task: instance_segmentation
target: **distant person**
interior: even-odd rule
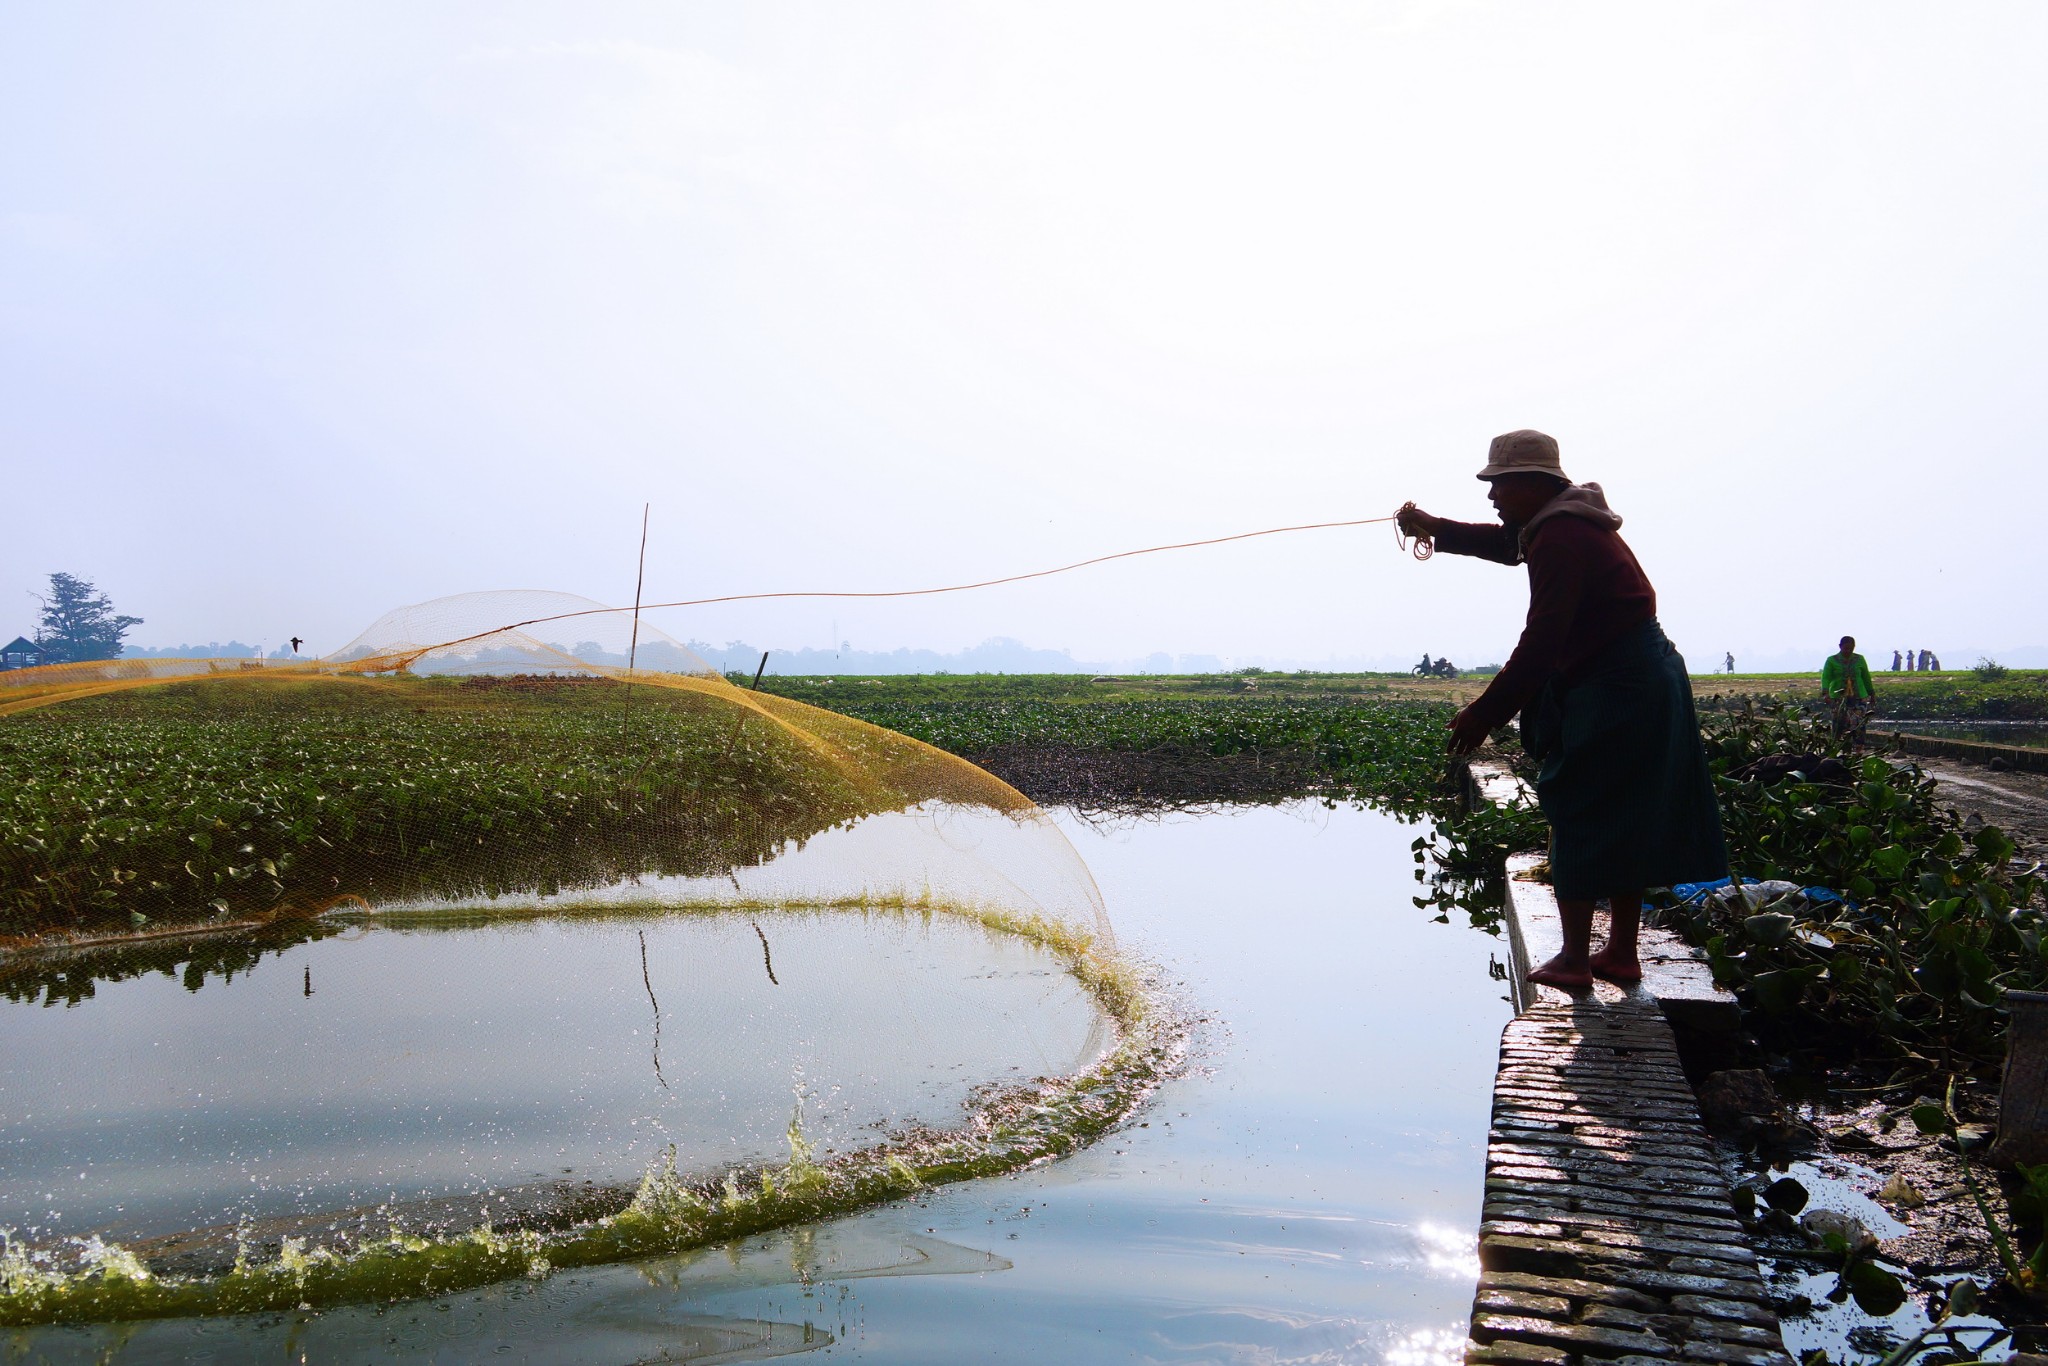
[[[1727,652],[1725,660],[1725,671],[1731,675],[1735,672],[1735,666],[1732,652]]]
[[[1890,668],[1892,672],[1896,672],[1901,671],[1902,666],[1901,657],[1901,652],[1895,649]]]
[[[1929,657],[1931,671],[1937,672],[1941,671],[1942,666],[1938,657],[1930,652]]]
[[[1860,744],[1874,703],[1874,691],[1866,661],[1855,650],[1855,638],[1847,636],[1841,638],[1839,651],[1825,660],[1821,672],[1821,686],[1824,698],[1834,710],[1834,734]]]
[[[1916,657],[1913,651],[1908,649],[1905,659],[1905,665],[1906,671],[1910,672],[1915,671],[1916,665]]]
[[[1920,671],[1929,671],[1931,666],[1932,652],[1923,648],[1918,653],[1918,667]]]
[[[1450,722],[1452,752],[1467,754],[1519,712],[1523,747],[1540,764],[1535,793],[1553,832],[1550,865],[1564,933],[1563,951],[1530,973],[1530,980],[1566,989],[1588,988],[1595,976],[1626,983],[1640,980],[1637,939],[1643,888],[1725,877],[1727,862],[1719,814],[1701,740],[1685,662],[1658,626],[1654,589],[1617,529],[1622,525],[1597,484],[1573,484],[1562,471],[1557,441],[1543,433],[1525,430],[1497,437],[1479,475],[1501,520],[1496,524],[1466,524],[1439,518],[1409,505],[1397,517],[1404,534],[1434,537],[1437,550],[1529,567],[1530,603],[1524,631],[1511,657],[1480,696]],[[1589,950],[1597,899],[1609,900],[1612,929],[1598,954]]]

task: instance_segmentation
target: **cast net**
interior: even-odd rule
[[[1172,1041],[1150,1021],[1086,867],[1046,813],[986,771],[898,733],[738,685],[633,615],[565,594],[490,592],[391,611],[332,657],[309,661],[141,660],[55,666],[0,675],[0,761],[6,768],[0,975],[0,1322],[228,1311],[435,1292],[503,1277],[685,1248],[1060,1154],[1118,1120],[1165,1067]]]

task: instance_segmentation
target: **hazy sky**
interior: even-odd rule
[[[1529,425],[1557,434],[1574,478],[1602,481],[1693,663],[1794,649],[1818,656],[1849,630],[1874,654],[1925,644],[1955,663],[2048,640],[2042,605],[2048,303],[2048,8],[2037,4],[926,4],[0,4],[0,446],[8,458],[0,639],[33,624],[31,591],[55,569],[88,576],[146,623],[136,643],[302,637],[332,649],[391,606],[473,589],[541,587],[630,602],[641,504],[653,503],[649,599],[777,589],[914,587],[1031,569],[1132,546],[1422,506],[1485,519],[1476,469],[1492,434]],[[1098,658],[1199,650],[1242,659],[1506,652],[1527,602],[1522,573],[1445,557],[1417,566],[1376,526],[1132,562],[1063,580],[902,604],[737,606],[660,617],[673,635],[764,644],[957,647],[1001,634]]]

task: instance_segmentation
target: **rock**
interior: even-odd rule
[[[1927,1198],[1902,1175],[1894,1173],[1875,1194],[1878,1201],[1907,1211],[1927,1204]]]
[[[2012,766],[2010,762],[2002,756],[1993,756],[1988,763],[1988,768],[1993,772],[2003,773],[2011,771]]]
[[[1839,1235],[1851,1252],[1875,1251],[1880,1241],[1854,1216],[1838,1211],[1817,1208],[1800,1216],[1800,1226],[1810,1240],[1820,1246],[1830,1234]]]
[[[1762,1071],[1755,1069],[1728,1069],[1709,1074],[1696,1090],[1703,1118],[1710,1129],[1747,1136],[1762,1123],[1779,1118],[1779,1100],[1769,1080]]]

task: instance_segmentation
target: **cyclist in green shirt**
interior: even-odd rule
[[[1824,698],[1833,708],[1835,733],[1860,743],[1874,705],[1874,690],[1866,661],[1855,649],[1855,638],[1846,636],[1841,639],[1839,652],[1826,658],[1821,671],[1821,686]]]

